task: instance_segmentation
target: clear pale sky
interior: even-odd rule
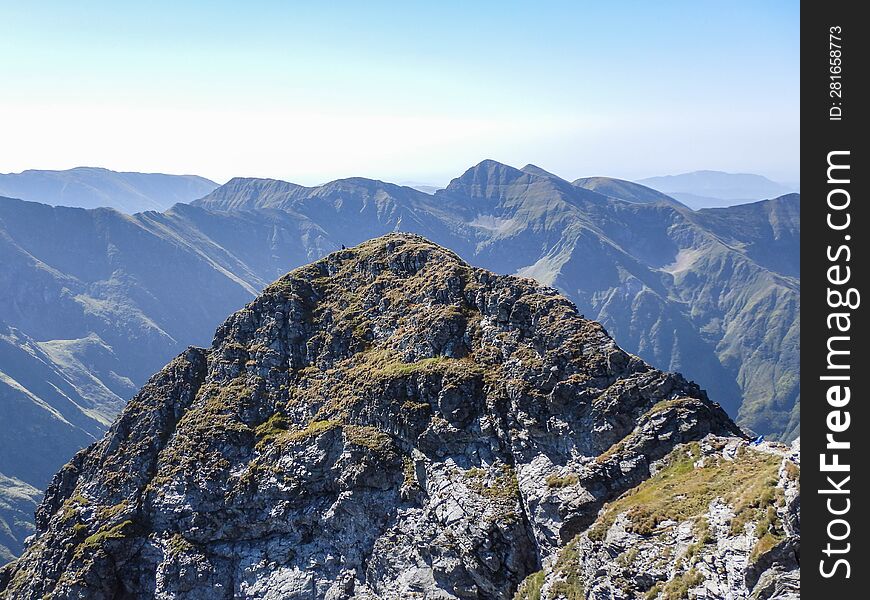
[[[632,179],[704,169],[759,173],[784,182],[799,179],[799,2],[507,2],[163,2],[14,2],[0,0],[0,172],[94,166],[125,170],[199,174],[222,182],[233,176],[264,176],[311,184],[348,176],[442,184],[485,157],[520,166],[531,162],[567,178],[602,174]]]

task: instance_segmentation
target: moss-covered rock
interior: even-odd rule
[[[742,439],[709,437],[679,446],[654,466],[655,474],[605,506],[587,531],[574,537],[545,567],[539,595],[542,600],[569,598],[641,598],[645,600],[677,600],[694,597],[732,598],[751,597],[763,571],[779,581],[785,598],[799,598],[799,570],[797,554],[799,539],[792,527],[799,514],[797,482],[793,477],[800,456],[780,444],[766,444],[751,448]]]

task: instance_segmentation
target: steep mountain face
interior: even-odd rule
[[[785,195],[797,191],[794,187],[775,182],[763,176],[751,174],[738,174],[706,170],[680,174],[642,179],[638,183],[669,195],[683,202],[693,209],[697,209],[728,206]]]
[[[627,491],[658,485],[671,464],[678,463],[668,489],[682,490],[694,469],[729,473],[714,455],[724,444],[759,467],[745,474],[745,488],[727,538],[749,545],[764,576],[731,583],[746,598],[759,581],[780,580],[795,540],[782,532],[788,490],[769,477],[779,463],[753,450],[751,459],[735,423],[694,384],[675,374],[663,373],[621,350],[598,324],[582,318],[567,299],[531,280],[502,276],[469,266],[449,251],[416,236],[393,234],[332,255],[282,277],[218,328],[209,350],[190,347],[147,382],[101,441],[76,455],[55,477],[37,513],[37,536],[20,559],[0,571],[0,598],[382,598],[509,598],[541,579],[550,591],[564,572],[564,551],[580,556],[571,568],[586,578],[603,545],[580,554],[570,549],[612,534]],[[696,554],[686,558],[683,571],[650,573],[643,593],[690,573]],[[654,514],[647,537],[666,527],[672,506]],[[701,439],[710,463],[697,463]],[[721,501],[736,503],[729,489]]]
[[[191,203],[205,208],[223,210],[247,210],[259,208],[282,208],[290,199],[303,196],[312,189],[288,182],[270,179],[246,178],[236,177],[205,196]]]
[[[734,206],[726,209],[719,208],[705,209],[697,212],[694,217],[707,229],[728,245],[740,250],[756,263],[774,272],[799,279],[800,275],[800,196],[796,194],[789,194],[774,199]]]
[[[149,210],[165,210],[179,202],[187,202],[202,197],[218,187],[216,183],[202,177],[191,175],[171,175],[152,173],[118,172],[100,168],[80,167],[58,171],[44,170],[28,170],[20,173],[0,174],[0,195],[54,205],[87,208],[110,207],[129,214]]]

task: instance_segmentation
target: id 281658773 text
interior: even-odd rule
[[[828,116],[831,121],[840,121],[843,117],[843,59],[842,36],[842,27],[838,25],[829,27],[829,88],[830,106]]]

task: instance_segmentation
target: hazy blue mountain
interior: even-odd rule
[[[791,186],[775,182],[763,176],[752,174],[737,174],[705,170],[681,174],[647,178],[637,182],[669,195],[694,209],[728,206],[781,196],[798,191]]]
[[[102,432],[126,399],[147,377],[190,344],[208,346],[216,326],[281,274],[333,251],[395,230],[417,233],[451,249],[470,262],[497,272],[532,277],[567,294],[587,317],[601,321],[621,346],[660,368],[679,371],[698,382],[744,426],[760,433],[795,437],[799,421],[799,196],[795,194],[742,206],[696,212],[669,201],[623,201],[612,194],[643,191],[620,184],[604,195],[533,168],[518,169],[484,160],[433,195],[403,186],[360,178],[343,179],[313,188],[273,180],[235,179],[192,204],[128,215],[109,209],[67,208],[0,198],[0,393],[4,418],[0,423],[0,475],[15,481],[15,491],[0,497],[0,518],[12,522],[32,503],[21,484],[42,490],[49,475]],[[20,533],[1,533],[0,543],[12,552],[20,550]]]
[[[216,183],[202,177],[191,175],[170,175],[154,173],[119,172],[101,168],[80,167],[67,170],[31,170],[10,174],[0,174],[0,195],[53,205],[88,208],[109,207],[129,214],[147,210],[165,210],[178,202],[187,202],[202,197],[218,187]]]
[[[670,196],[649,187],[630,181],[607,177],[588,177],[575,180],[573,185],[611,197],[631,202],[644,204],[658,202],[663,202],[674,205],[685,206]]]

